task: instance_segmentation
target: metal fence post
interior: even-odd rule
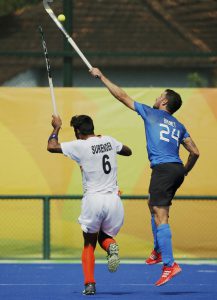
[[[50,259],[50,200],[49,196],[45,196],[43,199],[43,259]]]

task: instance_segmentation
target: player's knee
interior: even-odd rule
[[[167,224],[168,222],[168,215],[162,215],[154,214],[154,219],[157,227],[158,226],[163,224]]]
[[[100,231],[98,235],[98,242],[101,247],[103,242],[103,241],[108,238],[110,238],[112,237],[106,234],[102,231]]]
[[[83,231],[84,243],[84,247],[92,246],[95,249],[97,241],[97,234],[92,234],[84,233]]]

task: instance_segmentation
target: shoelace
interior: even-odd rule
[[[169,276],[171,272],[171,270],[166,269],[164,270],[163,271],[162,277],[164,277],[164,278]]]

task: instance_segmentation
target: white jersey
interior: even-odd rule
[[[66,156],[77,162],[80,166],[82,174],[82,179],[84,195],[85,194],[115,192],[118,190],[117,181],[117,164],[116,157],[117,153],[123,148],[123,144],[119,142],[113,138],[109,136],[94,136],[82,141],[81,139],[68,142],[61,143],[62,152]]]

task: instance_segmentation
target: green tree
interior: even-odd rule
[[[187,77],[188,81],[189,88],[190,87],[203,87],[207,86],[207,82],[206,81],[201,75],[196,72],[192,72],[194,73],[189,73]]]
[[[32,1],[26,0],[1,0],[0,3],[0,17],[6,15],[8,15],[12,13],[18,9],[22,8],[26,6],[33,5],[37,3],[41,2],[41,0],[30,0]]]

